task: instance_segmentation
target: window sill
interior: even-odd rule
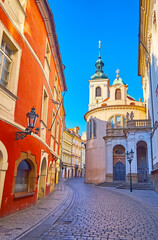
[[[32,196],[36,193],[32,192],[27,192],[25,193],[15,193],[14,195],[14,199],[17,199],[27,197]]]
[[[96,96],[96,99],[102,99],[102,96]]]
[[[5,87],[0,83],[0,90],[2,90],[2,92],[3,92],[13,99],[15,101],[19,98],[10,91],[10,90]]]

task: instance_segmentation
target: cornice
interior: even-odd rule
[[[67,89],[64,72],[64,66],[63,66],[60,52],[59,45],[56,32],[54,20],[53,14],[50,8],[49,4],[47,0],[36,0],[37,5],[44,21],[50,44],[50,45],[54,59],[56,67],[57,65],[57,70],[59,78],[59,80],[63,89],[61,90],[66,91],[67,91]]]
[[[102,111],[107,111],[117,109],[126,109],[139,110],[144,112],[146,111],[145,107],[141,106],[133,105],[111,105],[107,106],[103,106],[96,108],[92,109],[89,111],[84,115],[84,119],[86,120],[88,116],[94,113]]]
[[[13,121],[7,119],[0,116],[0,120],[12,126],[21,131],[25,131],[25,128],[19,124]],[[39,136],[35,134],[31,134],[30,136],[36,139],[42,143],[42,144],[46,146],[49,151],[57,158],[59,158],[59,155],[54,152],[48,145],[47,143],[42,140]]]

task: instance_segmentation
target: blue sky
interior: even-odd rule
[[[80,0],[76,1],[72,0],[48,0],[54,16],[55,23],[63,64],[66,66],[65,71],[65,75],[68,91],[66,92],[64,101],[66,114],[66,127],[71,128],[76,126],[80,126],[80,134],[86,130],[86,123],[84,119],[84,114],[88,111],[89,93],[89,86],[88,81],[95,72],[95,63],[98,58],[98,41],[101,40],[101,56],[104,62],[104,73],[106,73],[110,81],[111,85],[116,77],[116,72],[117,68],[120,69],[120,76],[128,86],[128,93],[136,99],[143,98],[142,92],[141,79],[138,75],[138,51],[139,7],[139,0],[128,1],[126,0],[99,0]]]

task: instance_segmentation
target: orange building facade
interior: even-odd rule
[[[52,13],[47,0],[0,0],[0,217],[10,214],[36,203],[38,199],[45,196],[53,191],[57,176],[56,164],[59,160],[60,147],[61,127],[63,115],[63,94],[67,89],[64,74],[64,68],[62,62]],[[38,116],[37,122],[35,127],[39,129],[38,134],[32,133],[21,139],[16,140],[16,132],[25,132],[27,125],[26,114],[31,111],[33,105]]]

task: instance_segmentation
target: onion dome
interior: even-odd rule
[[[92,78],[90,79],[95,79],[99,78],[108,79],[107,75],[103,73],[103,68],[104,64],[101,58],[100,50],[101,48],[101,41],[99,41],[99,55],[98,60],[97,60],[95,65],[96,67],[96,73],[90,77]]]

